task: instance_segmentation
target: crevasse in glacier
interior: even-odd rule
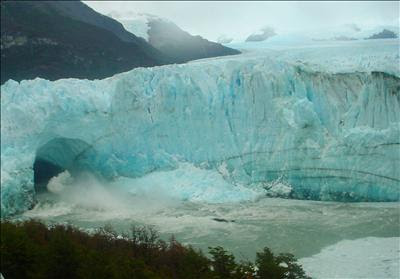
[[[176,169],[180,162],[190,162],[199,168],[217,170],[230,184],[241,186],[270,188],[274,181],[283,182],[285,195],[294,198],[324,200],[369,201],[399,201],[399,163],[400,83],[399,74],[379,71],[358,71],[322,70],[306,63],[295,63],[266,52],[261,54],[200,61],[188,64],[136,69],[107,79],[94,81],[71,79],[65,79],[52,82],[41,79],[19,82],[9,81],[1,87],[1,205],[3,216],[28,209],[34,202],[33,165],[38,158],[47,160],[73,173],[77,168],[91,171],[106,179],[121,177],[139,177],[155,171]]]

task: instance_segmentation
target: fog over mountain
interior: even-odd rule
[[[100,13],[106,14],[115,11],[123,13],[130,11],[154,14],[171,20],[181,28],[193,35],[200,35],[208,40],[217,41],[221,33],[228,37],[241,38],[246,38],[264,26],[272,26],[278,34],[285,32],[296,32],[304,30],[331,28],[346,24],[355,24],[361,28],[369,28],[379,25],[399,25],[399,3],[395,1],[338,2],[250,2],[172,2],[123,2],[86,1],[85,3]]]

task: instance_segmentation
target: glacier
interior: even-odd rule
[[[224,180],[237,190],[237,195],[252,196],[243,188],[271,190],[272,185],[279,186],[274,193],[283,193],[288,198],[345,201],[399,201],[400,78],[398,40],[379,42],[349,42],[316,48],[250,50],[243,55],[201,60],[185,64],[136,69],[101,80],[64,79],[51,82],[43,79],[25,80],[19,83],[9,79],[1,88],[1,215],[6,216],[27,210],[35,204],[34,167],[35,160],[45,160],[74,174],[87,170],[105,181],[113,181],[123,178],[139,178],[160,171],[173,171],[187,163],[200,170],[196,177],[211,174],[210,182]]]

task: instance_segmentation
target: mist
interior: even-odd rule
[[[137,214],[156,212],[162,208],[170,208],[179,205],[180,201],[169,196],[161,189],[153,188],[151,192],[148,192],[143,189],[135,189],[135,179],[130,179],[111,181],[105,181],[88,172],[84,172],[75,177],[71,176],[68,171],[64,171],[50,180],[47,186],[48,191],[37,195],[38,202],[31,212],[26,213],[26,216],[38,216],[42,217],[66,215],[71,214],[77,216],[84,216],[88,214],[94,218],[98,219],[129,218]]]
[[[124,15],[130,12],[141,13],[148,13],[169,19],[186,31],[194,35],[200,35],[210,40],[216,40],[219,36],[224,35],[235,38],[245,37],[265,26],[271,26],[279,33],[296,32],[318,28],[330,28],[347,24],[356,24],[361,27],[370,27],[378,25],[392,25],[399,26],[399,2],[393,1],[335,2],[253,2],[249,1],[237,2],[211,2],[207,1],[189,2],[175,2],[169,1],[155,2],[139,1],[135,2],[121,1],[84,1],[88,6],[105,15],[115,12]]]

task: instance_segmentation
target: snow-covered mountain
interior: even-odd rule
[[[153,20],[159,20],[168,21],[167,19],[161,18],[157,16],[146,13],[137,13],[130,11],[128,11],[122,14],[122,13],[115,11],[110,12],[106,15],[117,20],[123,24],[124,28],[133,34],[144,39],[148,42],[149,40],[149,35],[148,33],[150,29],[149,23]]]
[[[130,70],[136,67],[153,66],[176,62],[165,55],[140,38],[125,30],[119,22],[96,12],[80,1],[1,1],[1,83],[9,79],[20,80],[40,77],[52,80],[71,77],[92,79],[108,77],[121,72]]]
[[[183,30],[170,20],[153,15],[141,13],[128,12],[123,14],[113,12],[108,15],[121,22],[126,29],[137,36],[141,37],[151,44],[154,47],[173,59],[178,62],[186,62],[190,60],[220,56],[238,54],[240,53],[240,51],[226,47],[218,43],[212,42],[205,39],[200,36],[194,36]]]
[[[367,39],[372,36],[380,33],[385,30],[392,31],[398,38],[399,34],[399,26],[385,25],[365,26],[354,24],[345,24],[338,26],[329,28],[312,30],[306,31],[305,34],[309,37],[314,40],[337,40],[341,41],[346,40],[360,40]]]
[[[298,30],[284,30],[277,28],[268,27],[261,28],[247,36],[237,37],[233,38],[230,42],[224,42],[224,44],[237,47],[233,44],[244,43],[248,43],[249,47],[257,47],[262,44],[266,44],[266,45],[279,43],[283,44],[288,43],[296,44],[317,42],[324,41],[345,41],[362,40],[372,38],[399,38],[399,25],[368,25],[346,24],[341,25],[321,28]]]
[[[400,80],[398,48],[398,41],[394,40],[367,40],[316,48],[301,48],[289,51],[266,51],[184,64],[149,68],[139,68],[102,80],[63,79],[53,82],[41,79],[20,82],[8,81],[1,88],[1,215],[5,215],[23,211],[31,207],[35,197],[33,165],[40,159],[71,172],[90,171],[105,179],[140,177],[157,171],[177,169],[182,162],[192,164],[201,169],[214,171],[197,171],[204,181],[226,180],[232,188],[229,195],[236,195],[236,200],[249,193],[241,189],[259,189],[268,193],[303,199],[353,201],[399,201],[399,196]],[[185,195],[187,199],[196,198],[197,193],[188,191],[195,196]],[[177,186],[176,191],[188,190]],[[212,172],[212,179],[206,177]]]

